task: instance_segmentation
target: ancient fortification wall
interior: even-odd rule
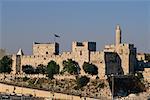
[[[136,49],[133,44],[122,44],[121,41],[121,31],[120,26],[117,26],[116,31],[116,44],[114,45],[106,45],[103,51],[96,51],[96,42],[87,42],[89,41],[81,42],[72,42],[72,51],[70,52],[64,52],[61,54],[59,54],[59,44],[57,43],[33,43],[33,55],[23,55],[22,51],[19,51],[15,56],[14,54],[12,58],[13,60],[13,73],[20,73],[22,69],[22,65],[33,65],[31,66],[36,67],[40,64],[42,64],[47,65],[49,61],[53,60],[57,62],[56,63],[60,65],[60,71],[63,67],[62,64],[63,60],[71,59],[77,62],[79,65],[81,69],[81,74],[85,74],[82,68],[83,63],[85,62],[89,62],[96,65],[98,68],[98,76],[102,78],[104,78],[106,74],[109,75],[113,73],[120,74],[128,74],[134,72],[134,68],[136,64]]]

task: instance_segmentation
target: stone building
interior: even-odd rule
[[[150,54],[148,53],[137,53],[137,60],[139,61],[150,62]]]
[[[137,61],[136,58],[136,47],[135,49],[134,44],[130,44],[122,43],[121,40],[121,29],[119,25],[117,25],[116,30],[116,44],[114,45],[106,45],[104,49],[105,52],[116,52],[119,57],[121,62],[120,61],[121,67],[122,69],[124,74],[127,75],[125,74],[133,73],[137,63],[135,62]]]
[[[137,61],[138,67],[137,65],[136,71],[138,71],[142,73],[145,80],[149,82],[150,82],[150,54],[146,53],[137,53]]]
[[[127,44],[121,43],[121,29],[119,25],[117,25],[116,30],[116,43],[112,45],[106,45],[103,51],[96,51],[96,42],[87,42],[89,41],[81,42],[72,42],[72,50],[69,52],[64,52],[60,54],[59,51],[59,44],[55,42],[56,43],[33,43],[33,51],[32,55],[24,55],[21,49],[19,50],[17,54],[13,54],[12,58],[13,60],[13,69],[12,73],[15,74],[22,73],[22,66],[25,65],[31,65],[35,67],[36,67],[40,64],[47,65],[49,61],[53,60],[57,62],[56,63],[60,65],[60,69],[61,71],[63,67],[62,64],[63,60],[71,59],[77,62],[78,62],[79,65],[81,69],[81,74],[85,74],[82,68],[83,63],[85,62],[89,62],[97,66],[98,68],[98,75],[100,78],[104,78],[106,75],[115,74],[123,74],[121,75],[133,73],[136,65],[136,49],[133,44]]]

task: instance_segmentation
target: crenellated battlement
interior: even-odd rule
[[[21,73],[20,70],[17,70],[15,69],[20,67],[21,70],[22,65],[33,65],[31,66],[36,67],[40,64],[46,65],[52,60],[53,60],[58,64],[60,65],[60,69],[61,71],[63,67],[62,63],[64,60],[71,59],[77,62],[81,68],[81,74],[85,74],[82,68],[83,63],[86,62],[92,63],[98,67],[98,75],[100,78],[104,78],[106,74],[107,75],[112,73],[127,74],[134,72],[134,68],[136,65],[136,49],[133,44],[122,43],[121,40],[121,30],[120,26],[117,26],[116,29],[116,43],[114,44],[109,45],[105,45],[104,49],[101,51],[96,51],[96,42],[90,42],[86,41],[82,42],[78,42],[76,41],[72,42],[72,50],[69,52],[62,52],[60,55],[59,50],[59,44],[55,42],[53,43],[40,43],[34,42],[33,45],[33,54],[31,55],[23,55],[23,53],[21,50],[18,54],[20,55],[16,56],[13,56],[13,73]]]
[[[55,42],[56,43],[38,43],[34,42],[33,45],[33,55],[58,55],[59,53],[59,44]]]

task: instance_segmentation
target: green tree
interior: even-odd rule
[[[37,74],[45,74],[46,72],[46,66],[42,65],[44,64],[40,64],[36,67],[35,72]]]
[[[83,66],[82,66],[84,71],[86,71],[84,72],[92,75],[97,75],[98,73],[98,69],[95,65],[85,62],[84,62]]]
[[[64,65],[62,72],[68,72],[70,74],[79,74],[80,68],[77,62],[76,62],[71,59],[66,60],[68,61],[64,60],[63,63],[63,67]]]
[[[23,65],[22,67],[22,71],[27,74],[35,74],[35,69],[30,65]]]
[[[90,80],[91,79],[86,76],[82,76],[78,78],[77,79],[77,85],[78,89],[82,87],[87,85],[87,84]]]
[[[59,73],[59,69],[60,67],[59,66],[55,61],[51,60],[48,64],[46,70],[48,76],[51,80],[53,78],[54,74],[58,74]]]
[[[10,57],[6,56],[4,56],[0,61],[0,73],[9,73],[13,70],[11,69],[12,67],[12,59]]]

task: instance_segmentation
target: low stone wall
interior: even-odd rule
[[[3,84],[4,83],[0,83],[0,92],[13,93],[14,92],[18,94],[32,94],[34,96],[38,97],[53,98],[67,100],[84,100],[84,97],[82,97],[70,95],[60,93],[56,93],[48,91],[34,89],[22,87],[15,86]],[[94,100],[92,99],[97,100],[99,99],[90,98],[86,98],[86,100]],[[15,87],[15,91],[14,89]]]
[[[54,78],[57,79],[61,80],[62,79],[75,79],[77,78],[73,75],[54,75]]]
[[[35,78],[46,78],[46,75],[40,74],[15,74],[17,75],[11,74],[0,74],[0,78],[5,78],[3,77],[11,78],[18,77],[22,77]]]
[[[5,77],[9,78],[10,80],[10,78],[21,77],[35,78],[46,78],[46,75],[40,74],[20,74],[16,75],[12,74],[0,74],[0,79],[1,79]],[[54,78],[57,79],[76,79],[75,75],[71,75],[67,74],[69,75],[54,75]],[[93,75],[86,74],[82,74],[85,75],[91,79],[96,79],[97,76],[95,75],[91,76]]]

